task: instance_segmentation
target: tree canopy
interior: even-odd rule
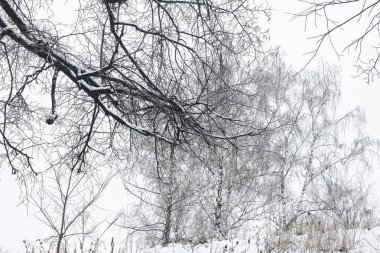
[[[266,30],[262,31],[256,20],[270,16],[267,7],[253,2],[240,0],[230,1],[165,1],[161,0],[145,1],[109,1],[93,0],[73,2],[67,14],[73,17],[69,22],[52,18],[59,10],[59,1],[20,1],[2,0],[0,20],[1,33],[2,67],[2,108],[3,120],[1,134],[10,164],[20,163],[31,168],[33,154],[39,153],[55,140],[46,137],[46,125],[52,125],[49,133],[65,139],[75,130],[79,141],[71,144],[71,149],[81,149],[75,154],[81,161],[91,147],[90,143],[98,127],[103,126],[102,133],[108,132],[110,138],[114,131],[127,131],[153,137],[169,143],[188,142],[192,138],[199,137],[207,142],[219,140],[258,135],[269,129],[272,122],[255,122],[240,111],[253,109],[247,104],[242,102],[238,110],[225,112],[223,105],[235,103],[237,98],[254,96],[255,91],[247,86],[252,63],[263,55],[262,43],[266,38]],[[227,123],[239,126],[228,132],[224,129]],[[96,125],[101,121],[108,121],[108,131],[103,124]],[[227,73],[227,64],[234,65],[233,70]]]

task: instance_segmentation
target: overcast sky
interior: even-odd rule
[[[375,80],[372,84],[367,84],[363,77],[356,77],[357,73],[354,66],[357,62],[355,51],[349,55],[343,52],[339,59],[326,40],[317,56],[317,58],[313,60],[309,66],[311,68],[316,67],[321,59],[330,63],[341,66],[342,92],[341,110],[347,111],[359,106],[367,114],[367,128],[370,135],[376,138],[380,138],[380,117],[379,113],[380,105],[380,89],[379,80]],[[293,65],[296,70],[300,69],[309,61],[310,57],[308,53],[316,48],[316,40],[309,38],[321,34],[322,28],[313,26],[312,20],[308,22],[305,31],[305,20],[301,18],[292,21],[292,15],[285,13],[297,13],[305,8],[306,5],[297,0],[287,0],[283,1],[275,0],[268,0],[273,8],[271,26],[271,43],[279,45],[286,56],[286,62]],[[336,34],[333,38],[334,43],[337,44],[338,51],[350,42],[350,35],[355,34],[355,30],[352,30],[353,26],[350,26],[350,32]],[[365,47],[362,49],[364,53],[369,49]],[[345,13],[344,9],[340,12]]]
[[[23,251],[22,239],[26,239],[31,240],[36,239],[40,236],[48,235],[49,229],[33,217],[33,210],[30,211],[28,216],[27,211],[24,205],[20,205],[18,187],[14,182],[14,177],[9,175],[11,170],[3,168],[0,173],[0,245],[5,249],[9,249]],[[367,116],[367,127],[369,134],[376,138],[380,138],[380,119],[379,115],[380,101],[380,85],[376,82],[369,85],[364,82],[361,78],[352,78],[356,74],[354,66],[355,62],[355,57],[351,56],[343,56],[339,59],[334,53],[331,47],[327,45],[318,53],[318,58],[321,58],[331,63],[340,65],[342,69],[342,96],[341,111],[348,111],[360,106]],[[295,69],[301,69],[308,61],[311,55],[303,55],[315,47],[315,41],[307,38],[316,34],[317,30],[312,27],[304,33],[304,24],[302,19],[291,21],[292,16],[283,12],[297,12],[297,10],[301,10],[302,6],[297,0],[270,0],[269,3],[273,6],[271,29],[271,44],[280,46],[285,54],[287,63],[292,64]],[[318,59],[315,59],[310,66],[311,67],[318,65]],[[112,202],[113,193],[107,196],[108,200]],[[345,37],[337,39],[337,42],[345,42]],[[377,176],[379,175],[375,167]]]

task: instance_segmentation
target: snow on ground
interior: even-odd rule
[[[161,246],[157,246],[144,251],[141,253],[259,253],[278,252],[297,253],[328,252],[373,253],[380,252],[380,226],[370,230],[366,229],[354,229],[340,232],[332,231],[318,234],[316,233],[310,233],[306,235],[294,236],[285,238],[285,236],[281,238],[285,246],[279,250],[273,247],[264,247],[264,241],[258,242],[256,238],[250,237],[244,239],[240,238],[229,240],[216,241],[203,244],[194,245],[188,244],[173,243],[165,247]],[[279,237],[273,237],[269,238],[275,245]],[[355,245],[354,249],[351,245]]]

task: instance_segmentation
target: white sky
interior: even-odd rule
[[[364,81],[362,77],[354,78],[357,73],[355,68],[356,60],[355,53],[349,55],[343,53],[339,60],[331,47],[326,40],[318,55],[319,59],[315,59],[309,66],[312,68],[318,64],[320,59],[341,66],[342,96],[341,109],[347,111],[359,106],[367,114],[367,125],[368,133],[375,138],[380,138],[380,119],[379,115],[380,103],[379,95],[380,91],[379,79],[369,85]],[[301,68],[310,60],[310,55],[304,55],[316,48],[315,40],[309,38],[319,34],[318,28],[313,27],[312,21],[309,21],[306,31],[304,20],[302,18],[291,21],[292,16],[283,12],[294,13],[298,13],[305,5],[296,0],[268,0],[273,9],[272,15],[271,36],[272,43],[280,46],[286,55],[286,62],[292,65],[296,70]],[[343,48],[350,41],[349,36],[356,33],[354,29],[349,32],[340,33],[333,37],[334,41],[338,46],[337,48]],[[368,48],[363,48],[364,53]],[[340,11],[344,13],[345,9]],[[337,16],[335,12],[333,16]]]
[[[40,236],[49,235],[49,229],[44,225],[33,217],[33,213],[29,211],[29,216],[24,205],[19,205],[18,187],[14,181],[14,177],[9,175],[11,170],[2,169],[0,172],[0,253],[2,245],[4,249],[10,249],[15,252],[17,251],[24,252],[22,241],[24,239],[32,240],[36,239]],[[320,51],[318,56],[332,63],[341,65],[342,71],[342,100],[341,109],[347,111],[360,106],[367,116],[367,127],[369,134],[376,138],[380,138],[380,119],[379,115],[380,103],[380,85],[376,82],[369,85],[364,82],[361,78],[352,78],[356,73],[354,68],[355,58],[347,55],[341,57],[339,61],[330,47],[326,46]],[[308,30],[304,33],[304,24],[302,20],[290,21],[291,16],[283,13],[281,11],[295,12],[299,9],[300,3],[296,0],[268,0],[274,10],[272,14],[271,37],[271,42],[280,46],[286,55],[286,62],[293,65],[295,69],[301,68],[308,60],[310,56],[304,56],[305,53],[315,48],[314,42],[306,38],[318,34],[314,31]],[[375,178],[379,178],[378,168],[375,168]],[[310,66],[318,65],[318,58]],[[336,42],[344,42],[344,38],[339,38]],[[108,195],[109,199],[114,195]],[[118,191],[122,190],[118,187]]]

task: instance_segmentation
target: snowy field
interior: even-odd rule
[[[293,236],[283,236],[280,241],[278,236],[266,240],[258,238],[254,236],[245,238],[237,238],[233,240],[228,240],[216,241],[200,245],[182,244],[171,244],[166,247],[159,246],[141,252],[144,253],[220,253],[224,252],[233,253],[258,253],[281,252],[295,253],[318,252],[341,252],[364,253],[373,253],[380,252],[380,226],[372,229],[356,229],[343,232],[345,233],[333,231],[322,233],[311,233],[307,235]],[[273,246],[271,247],[265,247],[265,241]],[[278,244],[284,245],[278,249]]]

